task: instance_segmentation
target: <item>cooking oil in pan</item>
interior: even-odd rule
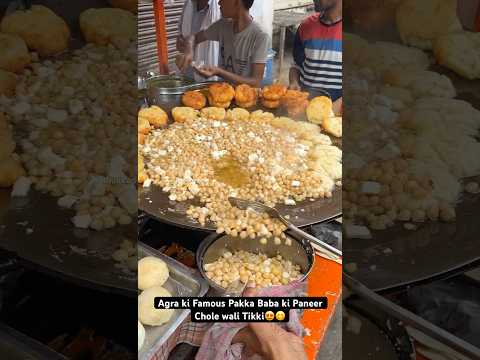
[[[213,164],[214,171],[214,175],[215,179],[221,182],[231,186],[235,188],[239,188],[248,185],[250,181],[250,175],[248,169],[232,156],[226,156],[222,158],[217,160]]]

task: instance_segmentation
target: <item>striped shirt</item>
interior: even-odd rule
[[[294,58],[297,69],[300,71],[300,80],[302,87],[309,89],[321,89],[330,93],[332,100],[336,100],[342,96],[342,20],[328,26],[320,21],[320,14],[317,13],[306,19],[300,26],[296,35],[294,49]]]

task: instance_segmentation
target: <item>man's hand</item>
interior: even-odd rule
[[[246,355],[251,356],[257,353],[270,360],[288,360],[292,359],[301,360],[306,360],[307,358],[304,348],[303,339],[283,329],[279,326],[273,323],[250,323],[249,326],[239,331],[232,341],[234,343],[243,343],[245,346]],[[253,288],[247,288],[244,292],[243,296],[255,296],[257,291]]]
[[[202,67],[194,67],[195,70],[201,75],[206,78],[209,78],[218,75],[220,71],[218,67],[214,66],[206,66]]]
[[[300,73],[298,69],[296,67],[292,66],[290,69],[289,76],[289,88],[292,90],[301,90],[300,81]]]
[[[179,46],[183,48],[184,52],[183,56],[179,56],[177,60],[177,65],[180,70],[180,71],[185,72],[190,66],[193,60],[194,55],[195,37],[196,36],[190,36],[186,38],[178,38],[179,40],[179,45],[177,42],[177,46]]]
[[[186,38],[181,35],[180,34],[177,38],[176,47],[179,52],[183,53],[185,52],[186,44]]]
[[[342,97],[333,102],[333,110],[334,114],[338,116],[339,115],[341,116],[343,112],[343,97]]]
[[[301,87],[299,83],[295,81],[294,81],[290,83],[289,88],[289,89],[293,90],[297,90],[300,91],[301,89]]]

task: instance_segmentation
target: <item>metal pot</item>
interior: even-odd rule
[[[180,105],[182,95],[187,91],[205,88],[213,82],[201,82],[199,83],[190,78],[182,76],[158,75],[152,75],[141,80],[139,78],[139,85],[146,89],[146,100],[150,106],[155,105],[159,106],[168,112],[174,107]]]
[[[196,253],[196,262],[200,272],[210,285],[218,294],[225,294],[226,289],[220,286],[208,278],[204,269],[204,265],[215,261],[227,251],[232,252],[242,250],[254,253],[262,252],[270,257],[280,255],[285,259],[299,265],[303,275],[299,280],[302,281],[306,279],[313,267],[315,258],[313,249],[311,245],[308,241],[288,235],[292,240],[292,245],[290,246],[284,244],[276,245],[271,241],[264,245],[260,244],[259,239],[243,239],[239,237],[233,237],[226,235],[214,233],[206,238],[200,245]]]

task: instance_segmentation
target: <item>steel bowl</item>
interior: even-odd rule
[[[259,239],[244,239],[227,235],[219,234],[214,233],[207,237],[200,245],[196,253],[196,261],[199,271],[213,289],[219,294],[226,295],[226,289],[217,284],[208,278],[204,269],[204,265],[215,261],[228,251],[231,252],[242,250],[254,253],[262,252],[270,257],[281,255],[284,259],[289,260],[294,264],[299,265],[303,274],[299,280],[304,281],[311,271],[314,264],[314,250],[309,242],[290,234],[286,235],[293,240],[291,246],[283,244],[276,245],[271,241],[264,245],[260,244]]]
[[[145,89],[147,102],[150,106],[155,105],[160,107],[168,112],[173,108],[177,106],[181,106],[182,102],[181,98],[184,93],[191,90],[197,90],[205,88],[212,84],[212,82],[196,82],[190,78],[179,76],[160,76],[156,75],[145,79]]]

